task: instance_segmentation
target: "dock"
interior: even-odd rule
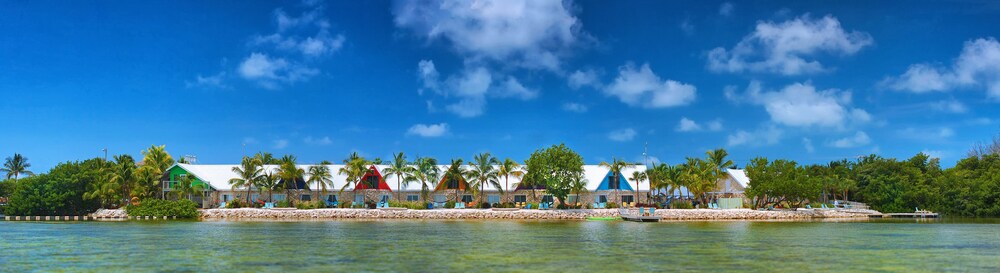
[[[661,217],[650,215],[640,215],[636,212],[635,214],[629,210],[625,209],[619,209],[619,212],[622,219],[626,221],[639,222],[659,222],[661,219]]]
[[[912,213],[895,213],[873,214],[869,216],[872,218],[939,218],[939,214],[932,212],[916,212]]]

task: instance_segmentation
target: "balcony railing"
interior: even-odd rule
[[[162,186],[164,191],[171,191],[181,182],[179,181],[172,180],[170,181],[164,181],[162,182]],[[198,185],[203,185],[206,191],[210,189],[210,187],[208,184],[201,181],[193,181],[191,186]]]

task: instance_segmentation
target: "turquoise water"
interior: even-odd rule
[[[395,221],[249,222],[147,222],[0,222],[0,263],[4,272],[44,271],[197,271],[278,272],[301,271],[331,272],[388,271],[427,272],[484,271],[583,272],[652,271],[967,271],[1000,272],[1000,222],[995,220],[918,222],[898,221],[830,223],[826,222],[683,222],[643,223],[596,221]]]

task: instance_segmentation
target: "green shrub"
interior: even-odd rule
[[[141,201],[139,206],[127,205],[125,209],[129,216],[152,216],[156,217],[175,216],[178,218],[196,218],[199,214],[196,203],[192,201],[184,199],[176,201],[153,199],[146,199]]]
[[[275,207],[282,208],[288,208],[292,207],[292,203],[288,200],[287,199],[285,200],[281,200],[277,202],[275,202]]]
[[[456,202],[452,201],[447,201],[444,206],[444,208],[454,208]]]
[[[392,207],[405,208],[418,210],[423,209],[427,209],[427,204],[429,204],[425,202],[409,201],[405,201],[401,202],[393,200],[389,200],[389,206]]]
[[[100,206],[100,201],[96,199],[87,199],[83,197],[90,189],[91,185],[95,185],[105,178],[101,171],[103,161],[99,159],[61,163],[51,169],[48,173],[19,179],[9,190],[9,200],[4,209],[6,215],[21,216],[84,215],[96,211]],[[0,182],[6,184],[12,181],[8,180],[7,182]]]
[[[235,199],[227,202],[225,208],[239,208],[248,207],[248,205],[245,200],[241,199]]]
[[[614,209],[619,208],[620,205],[618,203],[612,202],[608,202],[610,203],[606,203],[606,208],[609,209]]]
[[[338,202],[338,208],[349,208],[351,207],[351,203],[349,202]]]
[[[326,204],[324,201],[320,200],[316,200],[312,201],[303,201],[296,204],[295,207],[299,209],[313,209],[326,208]]]
[[[670,207],[672,209],[693,209],[693,204],[689,201],[685,201],[678,200],[671,202]]]

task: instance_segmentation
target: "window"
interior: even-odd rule
[[[275,201],[279,201],[287,199],[285,194],[273,194],[273,200]]]
[[[544,195],[542,198],[541,202],[546,203],[553,202],[553,196],[551,195]]]
[[[335,195],[328,195],[326,199],[327,201],[332,202],[337,202],[338,200],[337,196]]]
[[[412,195],[407,195],[406,198],[407,201],[419,201],[419,197],[418,195],[414,195],[410,194]]]
[[[629,203],[633,202],[634,198],[633,195],[622,195],[621,198],[622,202]]]
[[[493,203],[499,203],[500,201],[500,196],[498,195],[492,194],[494,195],[488,195],[487,198],[487,202],[492,204]]]
[[[446,196],[442,194],[439,194],[434,196],[434,202],[442,203],[447,201],[447,197]]]
[[[449,179],[447,183],[447,189],[458,189],[459,187],[459,181],[456,179]]]
[[[374,175],[370,175],[365,177],[365,182],[364,182],[367,188],[372,189],[377,189],[379,183],[378,178]]]
[[[567,198],[567,202],[572,204],[575,203],[579,202],[579,196],[574,194],[575,195],[568,195]]]
[[[303,194],[300,196],[300,200],[303,201],[311,201],[311,194]]]
[[[611,175],[607,177],[609,182],[608,185],[608,189],[611,190],[615,190],[620,189],[619,177],[615,175]]]
[[[379,202],[388,202],[391,198],[391,196],[389,195],[381,195],[379,200],[381,201]]]
[[[526,202],[526,195],[515,195],[514,198],[514,202]]]
[[[472,202],[473,196],[471,195],[463,195],[461,200],[463,201],[461,202]]]
[[[231,195],[227,194],[223,194],[222,197],[222,202],[227,202],[231,200]]]
[[[356,195],[354,199],[354,202],[359,203],[364,203],[364,195]]]
[[[598,199],[598,203],[607,203],[607,195],[599,195]]]

